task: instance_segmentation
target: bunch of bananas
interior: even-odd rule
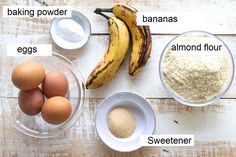
[[[125,58],[129,49],[130,41],[130,37],[129,33],[130,31],[132,42],[132,50],[130,59],[129,64],[129,74],[134,75],[139,72],[146,63],[149,57],[151,52],[152,42],[150,30],[148,26],[137,26],[136,21],[136,16],[137,10],[129,5],[123,4],[118,4],[111,8],[107,9],[103,9],[97,8],[94,12],[101,15],[108,19],[110,39],[110,41],[108,49],[104,56],[103,60],[98,63],[98,64],[91,73],[88,78],[86,84],[86,88],[97,88],[101,86],[113,76],[114,76]],[[111,12],[116,16],[109,17],[102,12]]]

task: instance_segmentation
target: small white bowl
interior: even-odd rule
[[[108,97],[104,100],[101,103],[97,110],[96,115],[95,123],[97,132],[102,141],[109,147],[114,150],[121,152],[128,152],[136,150],[140,148],[141,148],[140,141],[140,136],[144,134],[149,135],[153,134],[155,130],[156,120],[154,112],[152,108],[148,102],[142,97],[136,94],[128,92],[118,92]],[[109,114],[115,107],[124,107],[128,109],[131,111],[135,118],[136,124],[136,128],[134,132],[130,137],[124,138],[118,138],[113,135],[110,131],[108,127],[108,122],[107,122]]]
[[[185,32],[175,37],[167,44],[162,53],[160,58],[159,67],[159,72],[161,81],[164,87],[173,98],[180,103],[190,106],[198,107],[210,105],[218,100],[227,92],[230,87],[232,83],[234,78],[235,68],[233,56],[230,50],[226,44],[219,38],[217,36],[210,33],[209,32],[194,30],[195,31],[191,31]],[[164,77],[164,75],[162,69],[164,60],[166,55],[172,44],[176,44],[177,43],[181,45],[187,44],[179,41],[191,36],[194,37],[205,37],[212,40],[213,43],[213,40],[215,45],[221,45],[224,50],[224,52],[228,59],[227,61],[228,67],[228,75],[223,87],[221,91],[215,96],[207,100],[195,101],[190,100],[183,97],[177,94],[168,84]],[[199,41],[195,41],[196,43],[201,42]]]
[[[91,32],[91,26],[89,21],[86,16],[85,16],[77,10],[72,10],[71,13],[71,17],[55,18],[54,19],[51,25],[50,29],[50,33],[53,41],[61,48],[70,50],[77,49],[82,47],[88,42]],[[83,29],[84,34],[81,38],[81,40],[73,41],[74,39],[72,41],[72,37],[74,34],[73,32],[70,36],[67,31],[66,33],[65,30],[62,34],[62,31],[60,29],[60,25],[59,23],[63,20],[72,20],[77,24],[81,26],[81,28],[78,28],[77,26],[77,30],[80,29],[80,30]],[[68,24],[63,24],[66,25],[68,27],[72,27]],[[68,35],[65,35],[66,34]]]

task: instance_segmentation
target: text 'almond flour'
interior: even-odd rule
[[[163,59],[162,71],[164,79],[168,85],[174,92],[177,96],[181,97],[186,100],[198,102],[202,101],[206,101],[215,97],[217,97],[222,90],[224,86],[227,79],[228,73],[228,69],[227,56],[225,50],[207,52],[209,51],[192,51],[188,52],[180,51],[171,51],[171,47],[166,54]],[[185,37],[185,39],[181,41],[181,43],[188,44],[192,44],[196,41],[201,41],[201,43],[214,43],[212,40],[206,37],[195,37]]]

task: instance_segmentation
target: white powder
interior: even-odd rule
[[[217,96],[218,96],[225,84],[228,74],[228,69],[227,56],[225,50],[209,52],[204,51],[198,52],[200,51],[183,52],[177,51],[177,52],[170,49],[169,50],[164,58],[163,63],[162,69],[163,75],[165,80],[169,86],[174,91],[176,95],[185,99],[186,100],[195,101],[199,102],[200,101],[205,101]],[[186,37],[180,42],[187,44],[196,44],[196,41],[201,41],[202,43],[206,42],[211,44],[215,44],[212,40],[206,37]]]
[[[78,23],[72,19],[63,19],[58,22],[58,31],[62,38],[68,41],[73,42],[78,42],[84,38],[85,34],[83,27]]]

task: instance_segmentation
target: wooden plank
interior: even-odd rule
[[[51,139],[35,139],[19,133],[3,115],[2,110],[0,110],[0,156],[62,156],[67,157],[72,156],[84,156],[88,157],[92,156],[101,157],[118,157],[129,156],[133,157],[140,156],[147,157],[172,156],[205,157],[207,156],[218,157],[222,156],[227,157],[231,157],[236,155],[236,138],[235,134],[236,128],[235,124],[236,100],[222,100],[218,103],[210,106],[197,108],[184,106],[177,103],[171,99],[160,99],[162,100],[152,99],[147,100],[151,103],[156,115],[157,125],[155,134],[186,134],[191,133],[195,135],[195,147],[146,147],[130,153],[122,153],[116,152],[105,146],[99,138],[95,130],[94,125],[95,112],[102,99],[90,99],[82,115],[76,125],[64,134]]]
[[[196,142],[194,147],[148,147],[129,153],[121,153],[113,151],[104,145],[95,132],[94,123],[94,116],[97,108],[102,99],[90,99],[81,117],[74,127],[64,134],[52,139],[37,139],[28,137],[20,133],[12,127],[9,121],[3,114],[2,108],[0,106],[0,156],[12,156],[16,157],[37,156],[61,156],[66,157],[70,156],[75,157],[79,156],[116,157],[122,157],[126,156],[135,157],[141,156],[148,157],[157,157],[161,156],[166,157],[175,156],[182,157],[186,156],[191,157],[231,157],[236,156],[235,117],[235,100],[222,100],[213,105],[205,107],[197,108],[188,107],[181,105],[170,99],[149,99],[156,114],[157,122],[156,134],[167,133],[194,133]],[[11,42],[19,41],[21,42],[52,43],[49,36],[49,28],[51,19],[6,19],[0,18],[0,35],[8,35],[0,38],[1,55],[5,50],[2,46],[3,42],[9,41],[9,37],[21,36]],[[213,1],[207,0],[199,0],[185,1],[179,0],[173,1],[151,0],[144,1],[130,0],[122,0],[134,6],[140,10],[147,11],[155,10],[164,11],[197,11],[222,12],[226,10],[235,9],[236,1],[224,0]],[[151,86],[153,82],[149,83],[146,75],[144,81],[144,76],[152,66],[157,70],[158,58],[165,45],[173,36],[157,36],[153,36],[155,44],[151,59],[140,76],[135,77],[131,81],[127,74],[127,61],[113,80],[101,89],[89,92],[90,97],[97,97],[96,93],[101,93],[101,98],[111,93],[119,90],[117,83],[119,80],[138,83],[143,81],[146,88]],[[59,48],[54,45],[54,51],[64,55],[73,61],[76,65],[80,67],[85,74],[86,77],[90,71],[102,57],[108,43],[108,36],[92,36],[87,46],[82,49],[69,53]],[[111,7],[114,3],[122,1],[120,0],[85,0],[47,0],[47,4],[60,5],[72,5],[77,7],[91,20],[93,33],[106,34],[108,30],[106,20],[93,14],[93,10],[97,7]],[[0,0],[0,7],[4,5],[39,5],[32,0]],[[236,28],[235,20],[224,19],[216,21],[216,27],[223,23],[229,30],[220,30],[223,34],[227,34]],[[236,36],[220,36],[228,45],[235,55],[236,49],[235,44],[236,40]],[[235,80],[232,86],[225,96],[225,98],[236,98]],[[175,33],[177,29],[173,28],[165,32],[161,29],[157,28],[152,28],[152,33],[158,32],[170,34]],[[3,59],[3,68],[9,68],[9,73],[11,61]],[[161,98],[168,98],[167,92],[160,90],[154,89],[162,94]],[[20,35],[38,35],[36,34],[45,35],[40,37],[36,36],[32,38],[28,36],[23,36]],[[135,91],[139,93],[144,92],[141,88]],[[6,69],[3,69],[4,78],[6,78]],[[3,84],[9,83],[9,80],[3,80]],[[107,90],[112,87],[117,89],[113,91]],[[12,87],[8,89],[12,95]],[[156,61],[153,65],[151,60]],[[187,30],[186,26],[183,31]],[[1,17],[3,12],[0,12]]]
[[[236,14],[234,14],[236,7],[236,1],[225,1],[221,0],[216,3],[207,0],[197,1],[189,1],[184,3],[180,0],[169,2],[152,0],[146,1],[131,1],[125,0],[124,2],[130,4],[136,8],[141,11],[156,11],[165,12],[167,11],[175,13],[184,12],[195,12],[197,15],[200,9],[202,14],[213,15],[207,19],[207,23],[203,21],[202,24],[197,24],[197,26],[187,24],[192,23],[196,22],[196,18],[190,19],[191,20],[186,24],[188,25],[182,24],[184,21],[177,25],[171,25],[165,26],[160,25],[151,27],[151,32],[154,34],[176,34],[184,32],[190,30],[194,30],[199,29],[212,32],[218,34],[236,34]],[[96,7],[106,8],[111,7],[116,3],[121,2],[121,0],[116,1],[104,0],[99,1],[99,4],[91,0],[86,1],[76,0],[71,1],[67,0],[58,0],[56,1],[50,0],[46,1],[50,5],[70,5],[74,6],[87,16],[91,22],[92,29],[92,33],[99,34],[108,33],[107,22],[104,18],[93,13]],[[36,19],[32,19],[0,18],[0,26],[1,34],[6,35],[8,34],[13,35],[17,35],[48,34],[50,25],[52,18]],[[34,1],[14,0],[4,1],[0,3],[1,6],[6,5],[37,5],[35,6],[41,5]]]
[[[128,67],[129,55],[123,64],[115,77],[101,87],[97,89],[92,90],[88,90],[88,97],[93,98],[103,98],[115,92],[120,91],[129,91],[136,92],[148,98],[169,98],[170,96],[166,91],[161,83],[158,70],[159,60],[161,53],[165,46],[174,36],[154,35],[153,38],[153,47],[151,56],[148,62],[141,72],[136,76],[133,77],[128,75]],[[68,58],[79,67],[84,75],[85,80],[98,62],[102,59],[105,52],[107,48],[108,44],[109,37],[106,35],[101,36],[93,35],[86,46],[80,50],[68,51],[59,48],[53,44],[49,36],[22,36],[17,38],[7,37],[0,38],[0,40],[4,46],[2,46],[1,50],[5,55],[3,59],[3,69],[4,95],[17,96],[17,91],[10,81],[10,75],[14,65],[16,61],[11,57],[6,57],[6,44],[15,43],[39,43],[43,44],[52,43],[54,52],[62,54]],[[231,50],[234,56],[234,60],[236,57],[236,36],[218,36],[224,40]],[[222,97],[226,98],[236,98],[236,80],[235,78],[231,87],[227,93]]]

